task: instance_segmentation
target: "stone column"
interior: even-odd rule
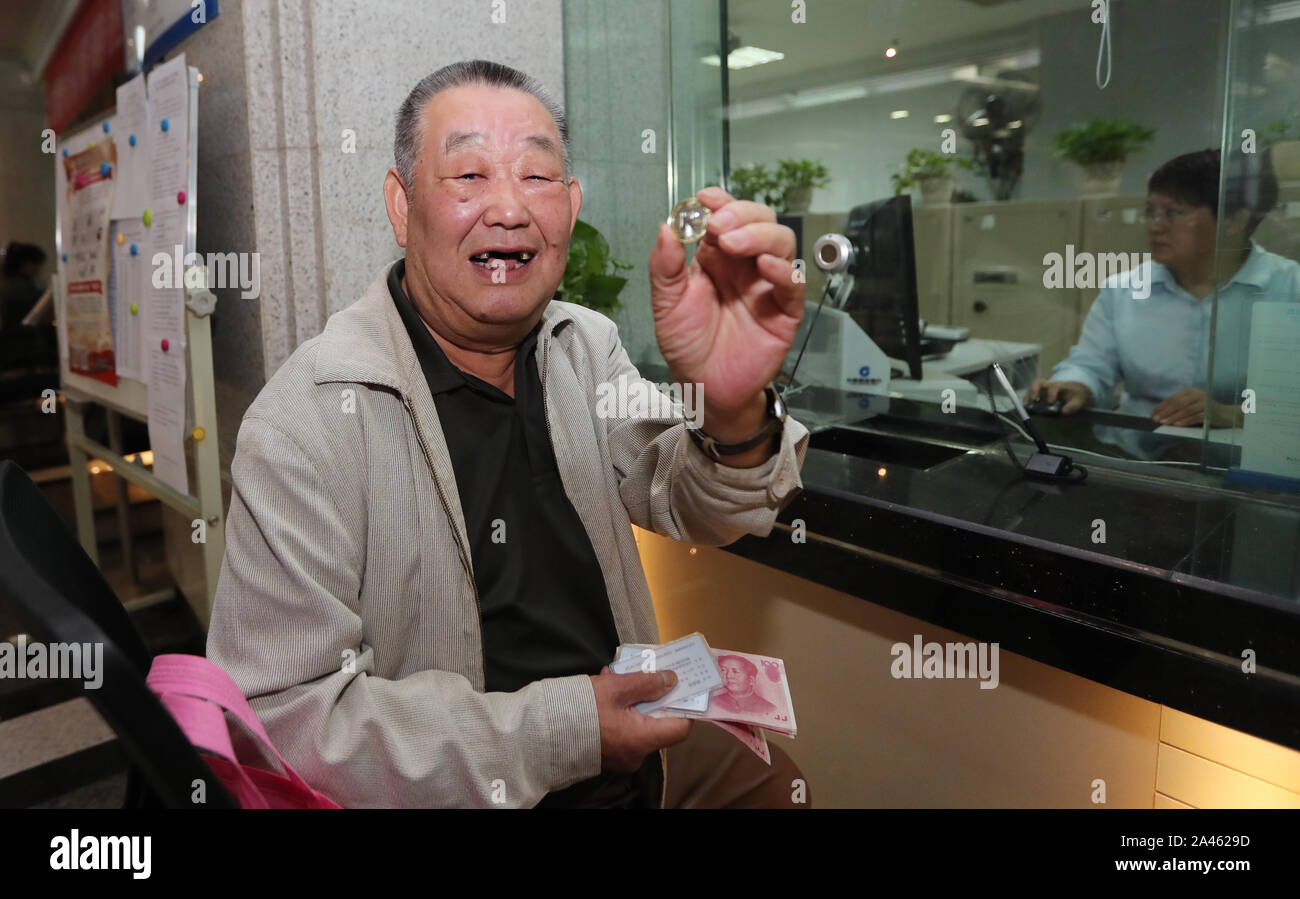
[[[391,164],[396,112],[409,90],[425,75],[448,63],[477,56],[508,64],[536,76],[563,101],[562,0],[328,0],[233,0],[182,46],[188,61],[204,74],[199,101],[198,252],[257,252],[260,259],[260,297],[242,300],[237,289],[220,290],[213,328],[218,425],[226,509],[229,503],[230,467],[241,417],[266,381],[301,343],[321,332],[328,316],[356,301],[383,265],[399,255],[384,208],[381,184]],[[200,569],[187,522],[166,514],[169,559],[184,592],[192,592]]]

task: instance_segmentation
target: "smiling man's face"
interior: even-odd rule
[[[581,205],[581,191],[576,180],[565,178],[560,136],[545,106],[529,94],[517,90],[476,85],[451,89],[434,96],[425,111],[420,154],[415,168],[413,196],[408,196],[392,172],[384,188],[397,243],[407,249],[406,287],[426,318],[432,316],[457,338],[456,343],[478,349],[520,340],[532,328],[563,278],[569,239]]]

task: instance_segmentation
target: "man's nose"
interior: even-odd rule
[[[484,223],[489,226],[499,225],[505,227],[518,227],[528,224],[529,212],[519,187],[512,177],[494,178],[490,186],[484,216]]]

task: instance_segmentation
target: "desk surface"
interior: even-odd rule
[[[1035,357],[1042,351],[1042,345],[1007,341],[970,338],[955,344],[949,352],[941,358],[923,361],[922,368],[923,376],[928,380],[932,375],[940,377],[961,376],[981,372],[995,362],[1006,365],[1028,358]]]
[[[1091,476],[1083,484],[1048,484],[1027,480],[1012,466],[986,415],[969,409],[960,418],[899,400],[877,397],[869,416],[858,422],[814,433],[802,470],[803,492],[780,514],[778,527],[765,539],[746,537],[728,549],[738,554],[1022,654],[1108,685],[1294,748],[1300,748],[1300,566],[1295,553],[1300,534],[1300,504],[1290,498],[1237,492],[1211,486],[1214,477],[1183,467],[1183,480],[1148,476],[1140,464],[1127,471],[1086,460]],[[925,439],[918,452],[890,442],[908,431]],[[1205,446],[1201,441],[1163,437],[1198,458]],[[1260,667],[1247,678],[1241,668],[1244,649],[1254,650]],[[1051,421],[1047,429],[1086,426],[1077,418]],[[796,520],[802,523],[807,543],[794,543],[789,536]],[[851,450],[852,435],[863,434],[865,452]],[[1012,445],[1022,459],[1030,449],[1022,439]]]

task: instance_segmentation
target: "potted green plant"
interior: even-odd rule
[[[1284,119],[1270,123],[1258,130],[1258,151],[1269,150],[1274,175],[1281,181],[1289,181],[1300,180],[1300,140],[1296,139],[1292,133],[1296,124],[1294,120]]]
[[[562,281],[555,295],[556,299],[576,303],[609,315],[620,306],[619,295],[627,280],[616,272],[632,269],[633,265],[613,257],[605,238],[597,229],[584,221],[577,220],[569,244],[566,266]]]
[[[1078,165],[1080,175],[1080,194],[1087,195],[1115,193],[1122,179],[1124,163],[1128,157],[1146,148],[1155,134],[1155,130],[1127,120],[1102,120],[1098,119],[1057,133],[1051,140],[1057,156]]]
[[[810,160],[781,159],[778,163],[776,176],[779,183],[781,192],[780,205],[777,209],[778,213],[791,214],[801,214],[809,211],[813,189],[827,186],[830,182],[829,172],[824,164]]]
[[[936,153],[919,148],[913,148],[906,155],[901,172],[895,172],[891,177],[896,196],[913,187],[920,187],[923,204],[941,204],[951,202],[956,186],[956,180],[951,170],[953,166],[968,170],[974,168],[974,163],[970,160],[952,155]]]
[[[728,183],[730,192],[736,199],[753,201],[771,205],[780,202],[781,186],[776,173],[768,169],[766,165],[759,163],[753,163],[733,168]]]

